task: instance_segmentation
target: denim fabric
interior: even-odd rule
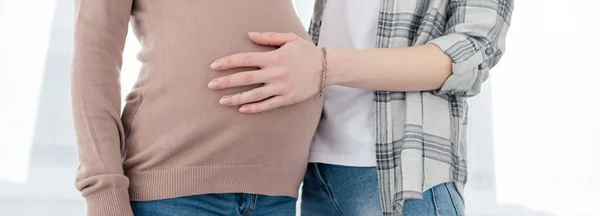
[[[379,216],[383,215],[378,192],[377,173],[376,167],[353,167],[316,163],[310,163],[307,169],[302,190],[301,216]],[[464,216],[464,203],[456,188],[454,183],[446,183],[435,186],[431,189],[424,192],[423,199],[409,199],[405,201],[403,211],[403,216]]]
[[[198,195],[169,199],[150,201],[132,201],[131,206],[133,210],[134,216],[268,216],[294,216],[296,208],[296,199],[291,197],[279,196],[268,196],[252,194],[208,194],[204,195]]]
[[[455,183],[442,183],[423,193],[423,199],[407,199],[404,203],[403,216],[464,216],[464,202],[456,187]]]

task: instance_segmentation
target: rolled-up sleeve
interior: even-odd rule
[[[452,60],[452,73],[439,90],[435,91],[436,94],[453,94],[468,97],[477,95],[480,91],[482,83],[488,78],[490,69],[497,64],[504,53],[505,49],[505,40],[508,28],[510,24],[513,7],[513,0],[451,0],[447,9],[447,21],[445,31],[443,35],[428,42],[430,44],[434,44],[441,48]]]

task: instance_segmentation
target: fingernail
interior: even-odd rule
[[[219,69],[222,65],[222,63],[217,61],[215,62],[214,62],[209,66],[213,69]]]
[[[210,83],[209,81],[208,87],[211,89],[215,89],[219,88],[219,82],[217,81],[211,81]]]
[[[219,102],[219,103],[223,105],[227,105],[231,104],[232,101],[230,97],[224,97],[220,99]]]
[[[257,32],[249,32],[248,35],[251,36],[259,36],[259,33]]]
[[[248,107],[243,106],[238,110],[241,112],[245,113],[250,112],[250,108]]]

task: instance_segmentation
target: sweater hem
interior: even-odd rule
[[[299,187],[303,176],[298,174],[268,167],[243,165],[214,165],[208,166],[181,167],[161,170],[153,170],[138,172],[130,172],[126,174],[130,180],[129,194],[132,201],[144,201],[165,199],[204,194],[227,193],[243,193],[258,194],[272,196],[289,196],[297,199]]]

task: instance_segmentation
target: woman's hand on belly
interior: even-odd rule
[[[257,113],[300,102],[312,97],[319,92],[321,81],[321,50],[310,42],[291,33],[271,33],[249,33],[250,39],[259,45],[280,46],[278,50],[260,53],[240,53],[222,58],[211,64],[211,68],[220,71],[242,67],[259,67],[259,70],[241,72],[215,79],[208,84],[209,88],[216,90],[255,84],[264,84],[263,86],[244,92],[223,97],[219,102],[225,106],[240,106],[239,111],[245,113]]]

